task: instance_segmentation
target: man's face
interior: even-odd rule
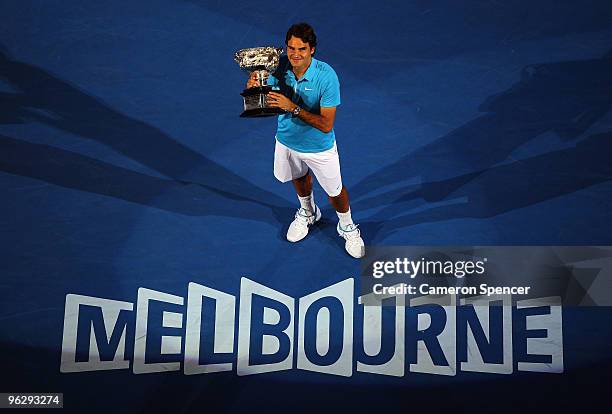
[[[304,42],[299,38],[292,36],[287,43],[287,54],[291,64],[294,70],[305,70],[310,64],[312,59],[312,55],[316,49],[310,47],[309,43]]]

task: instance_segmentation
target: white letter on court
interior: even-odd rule
[[[294,315],[295,299],[244,277],[241,280],[239,315],[237,370],[237,375],[247,375],[292,369],[293,361],[293,349]],[[255,294],[274,300],[284,305],[290,313],[290,322],[286,329],[282,331],[288,336],[290,343],[289,355],[282,361],[269,364],[249,365],[250,347],[251,315],[252,298]],[[262,339],[262,352],[269,355],[278,352],[280,345],[276,336],[264,335]],[[273,325],[281,319],[276,309],[264,308],[264,324]]]
[[[357,361],[357,371],[390,376],[403,377],[405,369],[405,295],[397,295],[395,298],[395,351],[391,359],[385,363],[380,365],[370,365]],[[364,312],[363,321],[363,333],[364,351],[369,356],[375,356],[380,353],[382,344],[382,338],[384,334],[382,330],[382,300],[393,296],[391,295],[386,296],[376,295],[370,292],[370,294],[359,297],[359,303],[363,305]]]
[[[444,328],[437,338],[449,366],[443,366],[435,365],[424,341],[420,340],[417,344],[417,364],[410,364],[410,371],[415,372],[452,376],[456,375],[456,295],[449,295],[437,297],[427,295],[411,299],[410,306],[413,307],[422,305],[435,304],[442,306],[446,315],[446,323]],[[417,328],[420,332],[426,330],[431,324],[431,316],[427,313],[420,313],[418,316]]]
[[[121,310],[133,311],[133,303],[72,294],[66,296],[60,372],[66,373],[71,372],[122,369],[129,369],[129,360],[125,360],[126,325],[123,328],[113,361],[100,361],[98,342],[92,325],[90,325],[89,340],[89,357],[87,362],[76,362],[75,359],[77,343],[79,306],[84,305],[100,308],[107,342],[109,342],[116,326]]]
[[[138,374],[180,370],[180,362],[164,362],[147,364],[145,361],[147,333],[148,329],[148,314],[149,302],[152,300],[174,304],[182,306],[184,301],[182,297],[177,296],[145,288],[139,288],[138,292],[134,352],[133,373]],[[180,354],[181,350],[181,336],[161,336],[161,354]],[[171,328],[182,328],[182,313],[164,311],[162,315],[162,327]]]
[[[225,371],[231,371],[233,363],[204,364],[200,365],[200,344],[202,317],[202,298],[207,297],[215,300],[215,323],[213,349],[214,353],[232,353],[234,344],[235,296],[191,282],[188,288],[187,317],[186,328],[184,373],[187,375]]]
[[[491,305],[490,302],[503,300],[502,309],[502,321],[503,337],[502,341],[503,351],[503,364],[489,363],[485,363],[477,344],[472,330],[468,324],[467,330],[467,361],[461,363],[461,371],[507,374],[513,373],[512,348],[512,304],[510,295],[491,296],[478,296],[460,300],[462,305],[474,305],[475,312],[485,335],[489,341],[491,339],[489,314]]]
[[[545,298],[538,298],[520,301],[517,302],[517,309],[529,307],[550,306],[550,314],[542,315],[530,315],[526,317],[526,328],[533,330],[543,329],[547,331],[547,337],[543,338],[527,338],[527,353],[534,355],[550,355],[552,359],[550,363],[518,362],[517,366],[518,370],[523,371],[557,373],[562,373],[564,369],[563,362],[562,310],[560,297],[547,297]]]
[[[299,323],[297,368],[305,370],[343,376],[352,376],[353,335],[353,314],[354,280],[350,278],[299,299]],[[343,310],[343,338],[342,351],[337,361],[328,366],[319,366],[311,362],[307,357],[305,351],[304,325],[305,317],[309,307],[317,300],[325,297],[331,297],[340,300]],[[324,307],[319,310],[316,320],[316,346],[318,355],[324,355],[328,352],[330,344],[330,317],[329,310]]]

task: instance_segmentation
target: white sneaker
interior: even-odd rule
[[[338,222],[337,229],[338,234],[346,240],[345,244],[345,248],[349,255],[355,258],[360,258],[364,256],[365,252],[364,242],[360,235],[360,231],[357,225],[353,224],[348,225],[346,228],[342,228]]]
[[[294,221],[290,225],[286,236],[288,241],[293,242],[297,242],[305,238],[309,231],[309,227],[321,219],[321,213],[318,207],[315,204],[315,215],[305,209],[301,208],[296,212]]]

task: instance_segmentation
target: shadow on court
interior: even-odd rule
[[[182,214],[195,215],[215,215],[253,219],[268,222],[287,221],[292,209],[286,208],[287,202],[280,197],[259,187],[215,162],[180,143],[158,129],[121,113],[69,83],[38,67],[13,60],[0,47],[0,78],[6,80],[18,93],[0,93],[0,124],[9,124],[38,122],[81,137],[99,142],[128,157],[155,170],[168,179],[163,179],[116,166],[84,155],[47,145],[35,144],[0,135],[0,170],[10,173],[34,178],[61,186],[104,195]]]
[[[578,143],[575,148],[558,151],[498,166],[502,162],[506,161],[513,151],[544,133],[553,132],[563,141],[576,140],[609,111],[612,105],[612,51],[600,59],[533,65],[523,68],[520,82],[508,90],[487,99],[480,108],[485,114],[427,145],[370,175],[355,185],[352,194],[355,209],[382,208],[364,221],[364,227],[372,239],[404,227],[421,223],[459,218],[490,217],[566,194],[610,180],[612,173],[607,155],[611,153],[610,133],[591,136]],[[422,207],[425,202],[433,203],[458,199],[467,196],[468,202],[432,208],[417,213],[405,214],[409,210]],[[413,184],[418,178],[423,184]]]
[[[366,221],[373,231],[370,237],[375,238],[377,230],[383,235],[387,235],[405,227],[428,222],[442,221],[460,218],[486,218],[491,217],[581,190],[585,188],[612,180],[612,165],[608,157],[612,152],[612,132],[589,136],[572,148],[556,151],[484,170],[466,174],[446,180],[425,183],[402,195]],[[432,194],[443,194],[450,199],[461,199],[460,203],[429,208],[415,213],[401,214],[409,208],[423,205],[422,199],[430,199]],[[390,198],[392,194],[379,196]]]
[[[489,98],[480,107],[483,115],[371,174],[352,187],[353,199],[362,198],[372,192],[385,187],[400,184],[407,180],[418,178],[423,182],[446,180],[455,177],[463,177],[455,181],[456,186],[463,185],[468,173],[481,172],[507,159],[514,150],[546,132],[555,132],[562,140],[571,140],[578,137],[609,111],[612,105],[612,51],[600,59],[532,65],[523,68],[520,82],[504,92]],[[450,184],[439,191],[423,191],[427,201],[441,201],[456,188]],[[362,209],[390,203],[389,197],[376,197],[360,203]],[[546,174],[546,170],[542,169],[542,174]]]

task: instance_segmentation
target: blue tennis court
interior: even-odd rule
[[[344,182],[351,197],[351,209],[367,246],[435,245],[611,245],[612,226],[612,7],[608,1],[437,1],[343,2],[313,1],[303,5],[248,2],[150,0],[126,2],[38,1],[0,2],[0,204],[1,264],[0,339],[3,370],[0,392],[64,392],[64,409],[79,412],[238,412],[262,409],[278,412],[389,409],[477,407],[501,410],[500,399],[515,397],[518,406],[557,407],[586,404],[592,393],[602,399],[602,386],[611,380],[609,309],[576,309],[564,315],[565,372],[561,375],[535,374],[490,377],[481,373],[454,378],[414,375],[396,378],[355,373],[348,378],[297,370],[250,376],[236,376],[236,365],[229,372],[188,376],[179,371],[136,376],[131,369],[76,373],[60,373],[67,294],[82,295],[136,304],[140,287],[186,298],[191,281],[238,297],[244,277],[296,299],[359,275],[360,263],[347,255],[336,232],[337,217],[317,183],[314,192],[324,217],[303,242],[289,244],[284,237],[298,204],[292,185],[279,183],[272,174],[276,119],[243,119],[241,96],[247,77],[233,60],[234,51],[251,46],[284,46],[285,31],[291,24],[305,20],[315,28],[319,41],[316,57],[332,65],[340,79],[342,103],[338,108],[335,129]],[[481,405],[464,395],[482,396]]]

